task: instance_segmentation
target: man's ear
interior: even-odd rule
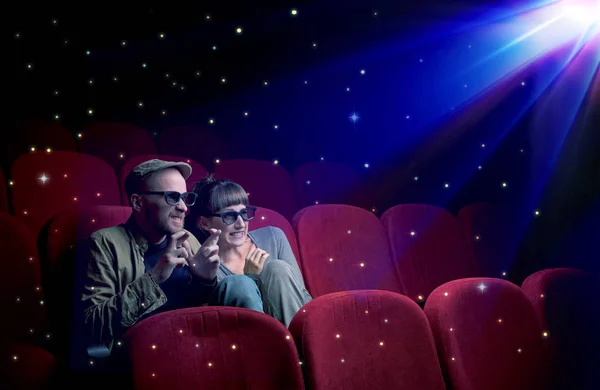
[[[138,194],[132,194],[130,200],[131,206],[133,210],[138,212],[141,211],[143,203],[143,201],[142,197]]]

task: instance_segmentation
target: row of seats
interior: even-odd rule
[[[34,232],[38,232],[44,222],[55,213],[77,205],[130,205],[123,187],[126,176],[139,163],[153,158],[188,162],[193,168],[192,176],[187,180],[189,186],[207,174],[207,169],[192,159],[171,155],[141,155],[128,159],[117,172],[103,160],[95,156],[76,152],[60,151],[37,151],[21,155],[12,165],[8,182],[8,194],[13,214],[23,219]],[[299,167],[293,177],[281,166],[272,162],[246,159],[223,161],[215,166],[213,171],[218,179],[227,178],[238,182],[246,189],[253,204],[275,210],[290,220],[300,207],[324,203],[352,204],[367,207],[368,201],[360,201],[370,197],[368,190],[362,185],[359,174],[343,164],[328,162],[310,162]],[[0,192],[0,206],[5,212],[10,208],[5,187]],[[2,188],[6,181],[1,181]]]

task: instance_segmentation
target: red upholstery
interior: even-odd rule
[[[262,390],[277,389],[302,390],[303,384],[298,355],[292,338],[286,328],[272,317],[247,309],[228,307],[203,307],[178,310],[157,314],[134,325],[124,336],[132,360],[135,388],[147,390],[156,389],[227,389]]]
[[[107,164],[97,157],[74,152],[59,151],[51,153],[39,152],[31,153],[20,156],[12,167],[11,179],[15,181],[11,191],[12,202],[15,215],[26,223],[36,236],[43,224],[55,214],[64,210],[73,209],[99,204],[114,205],[120,205],[121,201],[118,183],[114,170]],[[39,178],[43,177],[49,178],[45,183]]]
[[[448,386],[454,390],[504,390],[508,389],[537,390],[548,390],[546,354],[545,342],[532,306],[523,292],[519,287],[505,280],[489,278],[469,278],[448,282],[435,289],[430,295],[425,305],[425,311],[432,328],[443,370],[447,376]]]
[[[184,156],[198,162],[209,170],[212,170],[216,160],[222,161],[228,158],[228,149],[225,141],[210,129],[198,126],[178,126],[169,128],[158,136],[157,140],[158,152],[162,154]]]
[[[44,260],[46,265],[44,272],[44,282],[48,281],[46,288],[49,302],[48,308],[50,315],[51,324],[55,338],[62,348],[67,348],[71,334],[72,305],[74,290],[74,277],[87,265],[82,263],[77,264],[76,250],[77,244],[97,230],[123,223],[131,216],[131,208],[123,206],[92,206],[92,207],[62,212],[54,216],[51,220],[46,231]]]
[[[332,162],[319,161],[305,163],[296,169],[293,176],[301,208],[302,207],[318,204],[347,204],[370,209],[373,205],[370,189],[365,186],[358,172],[346,165]]]
[[[157,153],[153,137],[148,131],[136,125],[116,122],[96,122],[88,125],[83,129],[81,139],[79,139],[79,150],[84,153],[99,157],[105,161],[118,172],[123,163],[129,158],[138,155]]]
[[[304,278],[308,289],[314,297],[334,292],[349,290],[376,289],[398,292],[402,291],[391,260],[384,231],[376,216],[364,209],[347,205],[319,205],[304,208],[294,216],[293,223],[298,241]]]
[[[317,298],[307,304],[296,314],[289,327],[300,353],[307,388],[314,390],[349,390],[380,389],[433,390],[445,389],[432,334],[426,317],[418,305],[406,297],[392,292],[372,290],[330,293]]]
[[[225,178],[236,182],[242,186],[249,194],[250,203],[256,206],[269,208],[276,211],[286,217],[289,221],[298,209],[297,201],[291,176],[284,168],[271,162],[248,159],[225,160],[215,167],[215,175],[217,179]]]
[[[201,165],[195,161],[188,158],[172,155],[157,155],[141,155],[132,157],[125,162],[119,171],[119,181],[121,190],[122,204],[129,206],[129,200],[127,197],[124,186],[125,180],[128,174],[139,164],[148,160],[155,159],[159,159],[167,161],[180,161],[188,163],[192,168],[192,174],[187,180],[187,185],[188,191],[191,191],[194,183],[207,175],[207,170]]]
[[[7,213],[9,213],[8,197],[7,190],[7,181],[1,168],[0,171],[0,212]]]
[[[421,204],[397,205],[385,211],[381,217],[381,222],[384,227],[391,249],[391,254],[400,276],[406,294],[416,300],[422,301],[435,288],[444,283],[455,279],[477,275],[471,249],[468,244],[454,217],[447,211],[437,206]]]
[[[22,154],[29,153],[34,146],[37,151],[44,151],[49,148],[54,151],[58,150],[69,151],[77,151],[77,146],[75,138],[71,131],[66,127],[57,121],[38,119],[32,119],[19,122],[10,134],[10,142],[4,142],[0,143],[0,164],[7,168]]]
[[[280,214],[275,211],[265,208],[257,207],[256,216],[249,224],[249,230],[252,231],[267,226],[272,226],[280,228],[285,234],[288,240],[296,258],[300,265],[298,245],[294,231],[289,221]]]
[[[510,209],[502,206],[485,203],[476,203],[463,207],[457,215],[457,219],[466,236],[470,241],[474,250],[475,260],[479,268],[485,276],[503,278],[507,277],[507,273],[513,261],[519,242],[517,238],[517,228]]]
[[[4,360],[0,366],[0,388],[8,390],[17,389],[38,390],[55,388],[51,381],[57,367],[57,360],[52,354],[42,348],[31,345],[23,344],[11,344],[6,351],[1,345],[0,351]]]
[[[552,355],[555,361],[552,371],[554,375],[553,381],[559,384],[558,388],[565,389],[600,389],[600,376],[598,372],[597,355],[600,348],[600,337],[597,332],[600,327],[600,293],[597,283],[591,276],[580,270],[565,268],[556,268],[539,271],[531,275],[524,281],[522,288],[534,307],[542,328],[550,334],[549,339]]]
[[[0,332],[0,345],[2,340],[15,341],[32,340],[32,337],[43,336],[46,329],[46,319],[44,295],[41,282],[40,266],[35,237],[23,222],[8,214],[0,213],[0,263],[4,277],[0,287],[0,310],[5,318],[2,322],[2,332]]]

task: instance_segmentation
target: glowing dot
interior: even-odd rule
[[[205,20],[209,21],[212,20],[212,16],[210,14],[206,14],[205,16]]]
[[[234,343],[231,347],[233,350],[237,349],[237,347]]]
[[[454,331],[454,328],[451,328],[449,329],[451,333],[452,332]]]
[[[28,330],[30,334],[33,334],[34,333],[34,329],[32,328],[31,328]]]
[[[152,349],[156,349],[156,345],[152,345]]]
[[[276,130],[280,129],[279,128],[279,126],[277,125],[273,125],[273,128]]]
[[[298,14],[298,10],[296,8],[292,8],[290,11],[290,14],[293,16],[297,16]]]
[[[360,267],[364,267],[366,265],[364,263],[360,263]]]
[[[179,333],[182,334],[183,332],[182,328],[181,330],[180,328]]]
[[[18,361],[18,355],[13,355],[12,358],[13,361]]]
[[[543,337],[547,338],[549,335],[549,333],[545,331],[545,332],[542,333]]]
[[[170,77],[170,75],[168,72],[164,74],[164,77],[167,79],[171,78]]]
[[[265,220],[265,217],[263,216],[262,215],[261,220]]]
[[[317,44],[316,42],[312,42],[312,46],[315,50],[316,49],[318,45]]]
[[[90,365],[94,365],[94,361],[92,360],[90,360],[89,363]]]
[[[26,210],[24,210],[23,213],[24,215],[28,215],[28,211]]]
[[[422,301],[424,298],[422,295],[420,295],[416,298],[418,298],[418,300]]]
[[[9,186],[13,186],[14,184],[14,182],[13,181],[9,181]]]
[[[220,159],[216,159],[215,162],[217,164],[221,163],[220,162]]]
[[[21,36],[21,34],[17,32],[17,33],[14,34],[15,38],[15,39],[19,39]]]
[[[362,75],[366,74],[366,70],[365,69],[361,69],[360,72],[361,76]]]
[[[94,110],[91,108],[90,107],[87,111],[87,112],[89,116],[93,116],[94,114]]]
[[[336,336],[335,337],[339,339],[341,336],[340,334],[336,334]]]
[[[303,364],[300,360],[299,363],[299,365],[302,365]]]
[[[273,161],[273,164],[278,165],[279,163],[279,162],[277,159]]]
[[[94,83],[94,79],[92,78],[93,79],[89,79],[88,82],[89,85],[93,85]]]
[[[36,150],[36,148],[35,147],[31,147],[30,150],[31,152],[35,152]]]
[[[144,307],[145,307],[145,303],[141,303],[141,306]]]
[[[53,25],[57,25],[58,24],[58,20],[56,19],[52,19],[52,23]]]
[[[144,107],[144,103],[143,101],[139,101],[137,104],[139,108],[143,108]]]
[[[166,110],[162,110],[161,113],[162,116],[166,116],[167,115],[167,111]]]
[[[319,203],[318,199],[317,201],[314,202],[315,205],[318,205]]]
[[[444,183],[444,188],[449,188],[450,187],[450,183]]]
[[[543,299],[544,298],[544,294],[541,294],[540,297],[541,298]]]
[[[365,314],[368,314],[369,313],[367,309],[365,312]]]
[[[342,357],[341,362],[342,363],[346,362],[345,361]]]
[[[208,364],[208,367],[212,367],[212,363],[210,361]]]
[[[364,166],[365,168],[369,168],[370,166],[370,164],[369,163],[365,163]]]
[[[66,172],[63,176],[64,178],[68,178],[68,174]]]
[[[29,259],[29,262],[33,262],[34,258],[33,257],[29,257],[28,261]]]
[[[416,234],[416,232],[415,231],[411,231],[410,234],[411,236],[415,236]]]
[[[56,120],[60,120],[60,116],[57,112],[57,114],[54,114],[53,119]]]
[[[55,96],[59,96],[60,94],[60,90],[54,90],[53,93]]]
[[[156,374],[154,373],[151,374],[152,377],[156,377]]]
[[[481,283],[477,288],[482,292],[484,292],[487,287],[484,283]]]
[[[212,48],[213,51],[216,51],[217,50],[217,46],[215,45],[213,45]]]
[[[248,112],[244,112],[243,115],[246,117],[248,117],[249,113]]]
[[[39,179],[42,183],[43,184],[45,184],[49,179],[49,177],[48,177],[44,174],[42,174]]]
[[[195,347],[198,348],[199,348],[199,344],[195,344]]]
[[[240,35],[244,32],[243,31],[242,27],[237,27],[236,30],[236,34]]]
[[[127,41],[126,40],[122,40],[121,42],[121,46],[124,47],[127,45]]]
[[[478,170],[481,170],[483,168],[480,164],[478,167]]]
[[[507,188],[508,185],[507,182],[502,182],[501,185],[502,188]]]
[[[35,291],[39,292],[41,289],[39,286],[36,286],[35,289]]]
[[[376,17],[378,16],[378,11],[373,11],[372,14],[375,18]]]
[[[22,299],[18,296],[17,297],[16,295],[15,300],[18,304],[21,300]]]
[[[44,304],[44,300],[40,300],[39,303],[42,307]]]
[[[350,90],[350,87],[346,87],[346,92],[350,92],[351,88]]]
[[[449,295],[448,292],[444,292],[444,296],[448,296]]]
[[[518,353],[522,353],[522,349],[520,348],[518,349],[517,350]]]
[[[481,144],[481,148],[483,149],[487,146],[485,144]]]
[[[503,322],[503,319],[501,318],[500,317],[497,321],[499,324]]]
[[[122,344],[121,340],[120,342],[119,340],[117,343],[117,346],[121,346]]]
[[[388,319],[384,319],[384,323],[388,323]]]
[[[455,358],[453,357],[450,359],[453,361],[455,361]]]
[[[522,84],[520,85],[525,86],[525,82],[524,81],[520,83]]]
[[[263,85],[266,86],[270,85],[269,84],[268,80],[264,80],[266,81],[263,81]]]
[[[349,230],[348,229],[347,234],[351,234],[352,232],[353,231]]]
[[[161,33],[158,34],[158,38],[162,40],[165,39],[165,34],[161,32]]]
[[[211,126],[212,125],[215,123],[215,119],[213,118],[209,118],[208,122]]]
[[[288,335],[286,335],[286,339],[289,340],[290,338],[290,336]]]
[[[225,84],[227,83],[227,79],[226,77],[222,77],[220,81],[222,83],[220,84]]]
[[[329,261],[332,262],[333,262],[333,258],[330,258]]]
[[[539,217],[541,214],[540,210],[535,210],[534,212],[534,216],[537,217]]]
[[[502,276],[506,277],[507,276],[507,272],[502,272]]]
[[[477,241],[479,241],[480,240],[480,236],[478,235],[477,235],[473,238]]]
[[[423,61],[423,58],[420,58],[419,61],[421,63],[423,63],[424,59]]]
[[[419,176],[415,176],[413,179],[414,181],[418,181],[419,180]]]
[[[384,342],[382,341],[380,341],[379,344],[380,346],[384,346]]]
[[[27,65],[26,63],[26,67],[28,70],[32,70],[33,69],[33,65],[32,63],[28,63]]]

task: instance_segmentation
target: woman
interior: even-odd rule
[[[219,282],[217,290],[219,301],[231,306],[246,307],[269,314],[281,322],[287,327],[295,314],[301,307],[312,299],[305,287],[301,273],[290,245],[283,231],[276,227],[268,226],[249,232],[248,227],[255,214],[256,208],[250,206],[246,191],[237,183],[227,180],[216,180],[210,175],[195,184],[193,190],[199,196],[186,219],[186,229],[193,233],[202,243],[211,235],[219,234],[217,242],[220,264],[217,276]],[[262,307],[257,307],[254,293],[247,285],[252,281],[252,286],[257,286],[260,292]]]

